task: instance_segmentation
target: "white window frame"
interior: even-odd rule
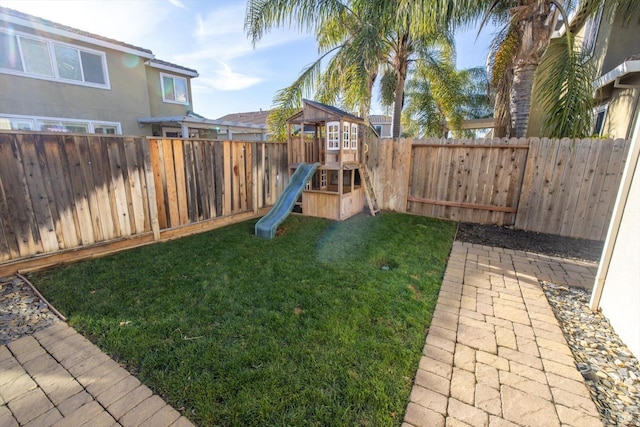
[[[350,145],[350,131],[351,127],[349,122],[343,122],[342,129],[343,150],[344,149],[349,149]]]
[[[109,135],[113,135],[111,134],[113,133],[103,132],[96,131],[100,128],[104,129],[107,128],[112,128],[116,131],[113,134],[121,134],[119,126],[116,126],[116,125],[112,123],[102,122],[92,122],[91,125],[93,129],[93,133],[100,134]]]
[[[326,130],[327,150],[335,151],[340,149],[340,122],[326,122]]]
[[[592,131],[593,135],[602,136],[605,126],[604,127],[607,117],[609,103],[598,106],[594,110],[594,119],[593,126],[594,126]],[[601,127],[598,131],[596,128],[597,124],[597,119],[600,114],[602,114],[602,120]]]
[[[162,127],[162,133],[163,137],[168,138],[182,138],[182,129],[178,127]],[[168,133],[174,134],[177,136],[169,136]]]
[[[351,127],[351,135],[350,139],[351,149],[355,150],[357,149],[358,139],[358,125],[352,122]]]
[[[2,33],[16,37],[20,58],[22,65],[22,71],[4,68],[0,68],[0,73],[43,80],[53,81],[108,90],[110,89],[110,82],[105,52],[92,49],[37,36],[16,31],[8,31],[0,29]],[[61,77],[58,70],[58,66],[55,54],[54,46],[59,46],[74,49],[79,53],[84,52],[95,55],[100,57],[103,75],[105,82],[104,84],[89,82],[84,81],[84,74],[82,67],[82,61],[80,57],[81,76],[83,80],[76,80]],[[48,75],[32,73],[25,71],[25,63],[23,50],[21,42],[22,39],[30,39],[46,44],[52,75]]]
[[[184,105],[189,105],[189,91],[188,80],[184,77],[178,76],[171,74],[164,73],[160,73],[161,90],[163,102]],[[174,82],[174,98],[176,94],[175,91],[176,84],[175,86],[175,80],[183,80],[185,85],[185,98],[186,98],[185,102],[181,101],[173,100],[165,97],[165,87],[164,78],[171,78]]]
[[[582,43],[583,50],[589,58],[593,55],[595,48],[599,31],[602,16],[603,8],[601,6],[597,14],[598,15],[593,16],[586,21],[583,32]]]
[[[0,114],[0,121],[3,119],[7,119],[13,128],[13,123],[25,123],[30,122],[33,126],[31,131],[40,131],[42,125],[46,122],[56,122],[60,129],[55,131],[66,132],[65,128],[65,124],[72,125],[74,124],[87,126],[88,132],[91,133],[95,133],[95,127],[112,127],[116,129],[116,134],[121,136],[122,132],[121,125],[119,122],[99,121],[76,119],[55,117],[31,116],[7,114]],[[110,134],[102,134],[106,136]]]

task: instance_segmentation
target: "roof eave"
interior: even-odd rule
[[[143,58],[151,59],[154,58],[154,54],[147,51],[131,48],[104,40],[53,27],[40,23],[24,19],[8,14],[4,12],[0,12],[0,20],[13,24],[22,26],[68,38],[123,52],[139,56]]]
[[[156,62],[152,60],[145,61],[145,65],[158,69],[175,73],[189,76],[195,78],[199,76],[198,72],[194,70],[190,70],[180,67],[174,67],[169,65]]]
[[[267,131],[267,126],[263,125],[248,123],[235,122],[212,119],[204,119],[187,116],[166,116],[162,117],[139,118],[138,121],[141,124],[159,124],[165,122],[170,122],[189,125],[190,124],[194,125],[198,124],[202,125],[219,126],[253,129],[264,131]]]
[[[640,72],[640,60],[628,60],[625,61],[615,68],[594,81],[593,85],[595,90],[600,89],[609,84],[623,77],[628,74]]]

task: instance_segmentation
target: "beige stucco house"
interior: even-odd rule
[[[0,6],[0,118],[0,129],[11,130],[60,131],[67,132],[138,135],[175,137],[230,138],[234,129],[240,135],[253,135],[253,139],[263,139],[267,126],[251,126],[209,119],[194,113],[191,79],[198,77],[198,71],[186,67],[157,59],[151,50],[84,31]]]
[[[615,13],[608,17],[601,13],[592,19],[587,21],[578,34],[578,41],[591,55],[591,59],[597,70],[598,77],[594,82],[595,103],[593,136],[629,139],[638,118],[638,101],[640,97],[640,29],[640,7],[636,7],[631,16],[621,13]],[[541,124],[541,110],[533,103],[529,121],[528,136],[539,136]],[[558,37],[564,36],[561,32]]]
[[[58,131],[113,134],[153,135],[152,127],[141,127],[137,119],[159,115],[169,116],[184,115],[193,110],[190,79],[199,76],[195,70],[158,60],[150,50],[93,34],[0,6],[0,125],[0,129]]]

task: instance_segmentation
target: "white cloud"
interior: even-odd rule
[[[188,10],[188,9],[181,0],[167,0],[169,3],[179,8],[186,10]]]
[[[202,77],[198,78],[197,84],[223,91],[237,91],[246,89],[263,81],[263,79],[258,77],[254,77],[241,73],[232,71],[232,69],[226,64],[219,61],[220,67],[216,69],[209,69],[202,73],[201,76],[206,74],[207,77]]]
[[[200,39],[205,39],[209,37],[224,34],[234,34],[244,37],[244,23],[245,7],[243,3],[237,2],[233,6],[221,7],[209,10],[205,17],[200,14],[197,15],[197,28],[195,36]]]
[[[285,45],[309,36],[276,29],[269,33],[253,47],[244,30],[244,19],[246,11],[244,3],[236,3],[232,6],[216,8],[209,11],[205,18],[200,14],[196,15],[196,27],[194,34],[199,46],[204,47],[187,54],[181,55],[185,60],[195,59],[214,58],[227,61],[249,55],[253,53]]]

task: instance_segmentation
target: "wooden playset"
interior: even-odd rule
[[[366,140],[365,123],[363,119],[331,106],[304,99],[303,109],[287,120],[288,142],[288,160],[291,173],[304,163],[310,164],[319,163],[318,167],[302,192],[295,211],[299,211],[304,215],[320,217],[336,220],[344,220],[362,211],[367,204],[373,216],[378,210],[364,162],[364,156]]]

